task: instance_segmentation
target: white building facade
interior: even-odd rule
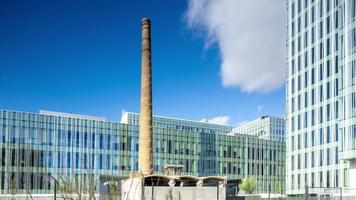
[[[287,157],[286,170],[287,177],[286,186],[288,195],[304,194],[305,186],[312,187],[341,187],[347,192],[351,188],[356,188],[356,159],[356,69],[356,0],[287,0],[287,68],[286,103]]]

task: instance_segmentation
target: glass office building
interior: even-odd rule
[[[138,114],[125,112],[120,123],[108,121],[104,118],[44,111],[34,113],[0,110],[0,161],[0,190],[2,194],[10,193],[15,186],[17,193],[53,193],[54,183],[47,177],[83,178],[87,180],[91,177],[99,177],[99,175],[118,176],[124,177],[138,170]],[[162,173],[162,169],[165,164],[177,164],[184,165],[184,174],[189,175],[202,176],[217,175],[240,180],[247,176],[256,177],[258,186],[256,192],[268,192],[268,185],[272,185],[272,192],[277,184],[285,191],[285,143],[276,141],[258,139],[257,137],[241,135],[232,136],[225,133],[232,131],[232,127],[187,120],[163,117],[154,117],[154,173]]]
[[[236,134],[242,134],[253,135],[258,137],[262,139],[274,140],[278,141],[285,142],[285,119],[279,117],[267,116],[263,116],[261,117],[251,121],[244,122],[233,129],[233,133]]]
[[[303,194],[305,186],[314,187],[329,187],[356,188],[355,180],[356,174],[356,120],[355,116],[356,98],[355,78],[356,74],[356,33],[355,29],[356,23],[356,0],[287,0],[287,74],[286,99],[287,161],[286,166],[287,180],[286,185],[288,194]]]

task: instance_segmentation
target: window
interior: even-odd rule
[[[307,168],[308,166],[308,161],[307,163],[308,157],[308,153],[305,153],[304,156],[304,168]]]
[[[103,149],[103,134],[101,133],[99,137],[99,148],[102,149]]]
[[[76,133],[76,147],[79,147],[80,145],[80,134],[78,130]]]
[[[334,82],[334,96],[338,96],[338,95],[339,87],[338,89],[339,85],[338,82],[338,78],[336,78]]]
[[[86,131],[84,134],[84,147],[87,148],[88,140],[88,134]]]
[[[304,55],[304,68],[307,68],[308,64],[308,55],[307,57],[308,53],[309,52],[305,52]]]
[[[330,0],[326,0],[326,12],[329,12],[330,10]],[[329,186],[328,185],[328,187],[329,187]]]
[[[326,165],[330,165],[330,148],[329,148],[327,149],[326,150],[326,158],[327,156],[326,163],[327,161]]]
[[[75,158],[76,156],[75,161],[75,168],[77,168],[78,170],[79,166],[79,152],[76,152],[76,154]]]
[[[330,133],[331,135],[330,130],[330,126],[327,126],[326,131],[326,143],[330,143],[331,141],[331,139],[330,136],[331,138]]]
[[[308,142],[307,137],[308,137],[307,133],[304,133],[304,148],[307,148],[308,146]]]
[[[308,25],[308,13],[306,12],[304,16],[304,27],[306,28]]]
[[[319,145],[322,145],[324,143],[323,138],[323,130],[321,127],[319,130]]]
[[[306,108],[308,105],[308,95],[307,90],[304,95],[304,107]]]
[[[326,33],[329,34],[331,30],[330,16],[328,16],[326,20]]]
[[[339,24],[338,19],[338,12],[337,10],[334,14],[334,25],[335,29],[337,29]]]
[[[304,74],[304,87],[305,89],[308,85],[308,74],[307,70]]]
[[[308,44],[308,34],[307,30],[304,34],[304,43],[303,41],[304,45],[303,43],[304,48],[306,48]],[[305,56],[305,59],[307,59],[307,56]]]
[[[308,112],[305,112],[304,115],[304,120],[303,125],[304,123],[304,128],[307,128],[308,124]]]
[[[338,147],[335,147],[335,151],[334,154],[335,152],[334,156],[335,154],[335,159],[334,163],[337,164],[339,163],[339,159],[338,152],[339,154]]]
[[[71,131],[68,131],[68,133],[67,146],[70,147],[71,145]]]
[[[95,148],[95,133],[92,133],[92,148]]]

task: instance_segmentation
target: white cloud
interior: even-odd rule
[[[217,116],[219,117],[215,117],[210,119],[202,119],[201,122],[204,122],[213,124],[224,125],[228,125],[230,120],[230,117],[228,116]]]
[[[188,27],[197,33],[205,35],[205,44],[207,48],[213,43],[217,43],[219,48],[221,59],[221,71],[222,82],[225,87],[239,87],[244,91],[251,92],[258,91],[267,92],[280,87],[284,83],[285,75],[285,0],[188,0],[188,7],[184,16]]]

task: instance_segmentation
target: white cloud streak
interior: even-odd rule
[[[206,48],[216,42],[219,48],[221,60],[221,67],[220,71],[224,87],[238,87],[247,92],[269,92],[282,86],[285,78],[285,0],[188,0],[188,7],[184,15],[186,23],[189,28],[205,38],[205,44]]]
[[[210,119],[202,119],[201,122],[204,122],[213,124],[224,125],[228,125],[230,120],[230,117],[228,116],[217,116],[219,117],[215,117]]]

